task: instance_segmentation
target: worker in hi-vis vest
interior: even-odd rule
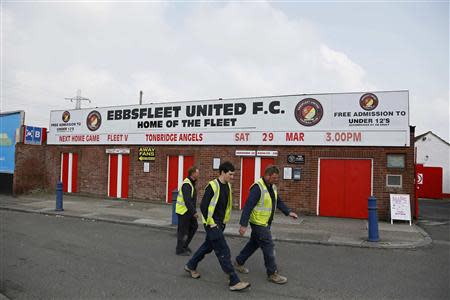
[[[184,268],[186,272],[190,273],[191,277],[196,279],[201,276],[196,270],[199,263],[205,256],[205,255],[214,251],[219,261],[221,268],[229,277],[229,289],[232,291],[238,291],[246,289],[251,285],[247,282],[241,282],[232,264],[230,249],[225,239],[223,232],[225,228],[225,224],[229,221],[232,207],[232,193],[230,181],[233,179],[235,167],[229,162],[224,162],[219,167],[219,177],[209,182],[206,188],[200,206],[202,218],[206,234],[205,241],[193,255]]]
[[[195,186],[200,174],[199,169],[195,166],[193,166],[188,169],[188,177],[184,179],[183,183],[179,190],[176,202],[176,212],[178,216],[177,242],[176,249],[176,255],[188,256],[192,253],[189,245],[198,228],[198,224],[197,220],[198,216],[196,209],[197,192]]]
[[[272,283],[283,284],[287,282],[287,278],[279,274],[275,260],[274,245],[271,234],[271,225],[276,208],[280,209],[285,215],[297,219],[298,217],[296,213],[291,211],[284,203],[278,194],[277,189],[275,184],[279,181],[279,169],[275,166],[268,166],[265,170],[263,177],[259,179],[251,186],[249,195],[244,206],[241,216],[239,234],[244,236],[249,222],[252,230],[250,239],[235,260],[235,269],[242,273],[247,273],[250,271],[244,265],[248,258],[259,248],[262,250],[268,279]]]

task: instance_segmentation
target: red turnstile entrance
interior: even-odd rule
[[[188,169],[194,165],[194,158],[191,156],[186,156],[181,155],[177,156],[167,156],[167,168],[166,201],[168,203],[172,203],[172,191],[176,189],[177,191],[183,180],[187,177]]]
[[[63,184],[63,192],[72,193],[77,192],[78,160],[78,153],[61,153],[61,172],[60,179]]]
[[[128,198],[129,172],[129,154],[109,154],[108,157],[108,197],[121,198]]]

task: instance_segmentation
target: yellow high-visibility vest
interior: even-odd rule
[[[183,183],[180,188],[178,194],[176,202],[176,213],[182,215],[184,215],[188,210],[185,203],[184,196],[182,190],[182,186],[186,183],[188,183],[191,187],[191,198],[193,197],[194,193],[194,187],[192,183],[189,178],[185,178],[187,179],[184,179]]]
[[[220,192],[220,185],[218,179],[216,179],[209,182],[210,187],[211,186],[214,193],[213,198],[212,198],[208,207],[208,214],[206,219],[206,221],[202,213],[202,218],[203,224],[210,225],[216,224],[215,223],[213,217],[213,216],[217,202],[219,198]],[[229,197],[225,213],[224,221],[224,225],[225,224],[229,221],[231,213],[232,203],[232,194],[231,185],[232,184],[228,183],[229,191]]]
[[[253,209],[250,216],[250,223],[257,225],[264,226],[268,226],[268,222],[270,218],[272,211],[272,199],[269,192],[267,187],[262,178],[260,178],[252,185],[257,185],[260,189],[261,193],[260,198],[257,204]],[[275,209],[276,207],[276,203],[278,198],[277,193],[276,185],[272,185],[275,197]]]

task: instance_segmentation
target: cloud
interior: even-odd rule
[[[342,92],[342,88],[353,90],[366,89],[374,86],[366,82],[364,70],[344,54],[332,49],[324,44],[314,26],[306,20],[300,19],[292,20],[280,11],[275,9],[266,3],[230,3],[219,7],[212,5],[199,6],[185,17],[177,35],[178,44],[176,50],[179,55],[174,59],[181,74],[190,74],[179,83],[176,76],[170,78],[171,84],[167,83],[181,99],[188,97],[199,98],[237,97],[276,94],[334,91]]]
[[[322,38],[315,25],[306,19],[293,19],[267,3],[241,3],[232,2],[216,4],[193,4],[187,9],[164,3],[103,3],[20,5],[10,5],[3,11],[6,16],[4,54],[3,110],[26,109],[26,123],[37,125],[48,125],[49,110],[70,108],[74,106],[62,98],[74,96],[77,89],[82,89],[82,95],[93,100],[92,106],[138,104],[139,89],[144,91],[144,102],[177,101],[300,93],[365,90],[374,87],[367,79],[365,69],[353,61],[350,55],[333,49]]]
[[[12,79],[3,82],[3,98],[4,102],[3,110],[25,110],[26,113],[25,124],[43,126],[48,126],[49,115],[51,110],[74,108],[75,104],[64,99],[76,96],[76,91],[81,87],[83,97],[91,98],[92,104],[82,102],[82,107],[91,106],[97,106],[101,102],[102,106],[123,104],[120,100],[128,93],[127,88],[117,81],[113,77],[108,71],[95,69],[88,66],[78,65],[72,65],[58,73],[48,72],[16,71]],[[102,101],[96,101],[100,98]]]
[[[450,90],[448,94],[430,98],[428,95],[419,93],[410,93],[410,95],[420,100],[411,104],[411,110],[410,118],[412,120],[412,125],[416,126],[416,135],[422,134],[431,130],[436,134],[448,142],[449,142],[450,121],[450,108],[449,104],[450,94]]]
[[[133,91],[139,91],[144,88],[146,89],[145,98],[147,103],[151,103],[162,102],[167,99],[173,99],[177,96],[172,89],[164,83],[162,81],[160,77],[157,73],[149,72],[143,73],[137,73],[132,75],[132,81]]]
[[[365,77],[365,72],[363,68],[354,62],[345,54],[331,49],[325,45],[320,45],[321,62],[322,66],[337,78],[340,83],[340,88],[343,88],[347,90],[363,89],[374,90],[375,87],[368,88],[367,84],[363,81]]]

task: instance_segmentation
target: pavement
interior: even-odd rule
[[[374,248],[408,248],[412,249],[429,245],[433,242],[426,232],[414,223],[410,227],[409,222],[397,221],[393,223],[378,221],[380,241],[376,242],[368,242],[368,224],[367,220],[309,216],[300,215],[298,220],[294,220],[281,214],[277,213],[272,224],[272,234],[274,240],[296,243],[303,243],[342,246]],[[142,202],[123,200],[116,200],[67,194],[63,195],[63,211],[55,211],[56,201],[56,194],[35,193],[16,197],[5,195],[0,195],[0,209],[65,217],[79,218],[84,220],[108,222],[139,226],[145,226],[154,227],[170,231],[176,231],[176,225],[172,225],[172,205],[158,202]],[[225,235],[238,237],[240,211],[233,209],[230,220],[226,227]],[[249,236],[251,230],[247,230],[245,236]],[[203,226],[199,226],[199,231],[204,231]]]

